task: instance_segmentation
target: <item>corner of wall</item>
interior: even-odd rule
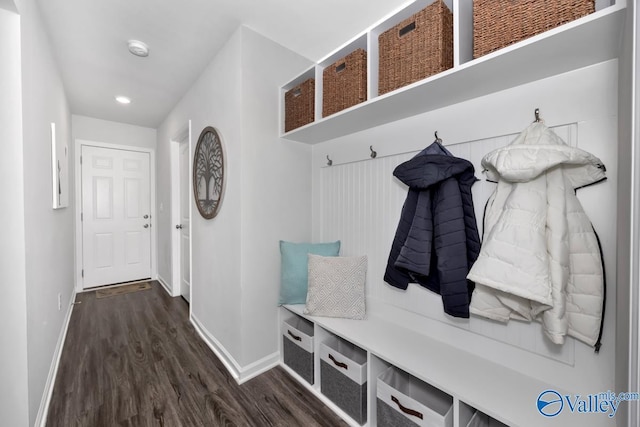
[[[26,270],[24,202],[24,166],[22,104],[21,33],[21,17],[12,11],[0,10],[0,50],[2,57],[0,64],[0,91],[2,98],[0,105],[0,138],[7,142],[0,157],[0,188],[2,192],[5,209],[0,210],[0,221],[8,225],[3,234],[3,241],[0,247],[0,281],[6,284],[0,304],[0,309],[5,325],[0,331],[0,341],[2,345],[0,352],[0,383],[4,384],[0,391],[0,411],[2,422],[8,425],[28,425],[29,419],[28,360],[26,281]]]
[[[195,315],[192,314],[190,319],[196,331],[207,345],[221,361],[227,370],[238,384],[242,384],[247,381],[269,370],[278,365],[280,359],[279,354],[275,352],[261,359],[247,365],[241,365],[212,334],[209,333],[200,322]]]
[[[309,238],[311,230],[311,147],[293,143],[280,139],[279,116],[279,88],[292,75],[311,64],[307,59],[258,33],[251,28],[242,26],[239,31],[242,41],[241,87],[242,117],[242,250],[241,268],[242,280],[242,356],[240,360],[248,377],[260,372],[266,367],[277,364],[278,355],[277,332],[278,327],[277,304],[280,276],[279,240],[303,240]]]
[[[241,372],[232,361],[241,359],[240,302],[240,276],[241,194],[241,160],[242,124],[240,120],[240,64],[241,32],[235,31],[216,54],[158,128],[157,137],[157,170],[170,170],[171,164],[170,142],[189,122],[191,127],[191,156],[201,131],[207,126],[215,126],[221,135],[225,152],[225,193],[220,211],[214,220],[204,220],[199,214],[192,200],[191,205],[192,253],[191,284],[193,297],[191,303],[192,319],[196,319],[204,340],[216,351],[230,361],[227,366],[231,372]],[[171,222],[171,180],[168,174],[158,175],[158,204],[163,203],[163,212],[158,212],[158,253],[170,258],[173,248],[171,233],[175,230]],[[159,271],[163,279],[171,279],[171,270],[166,268]]]
[[[616,311],[616,354],[615,365],[616,387],[620,390],[635,390],[634,385],[632,357],[637,358],[637,339],[633,338],[633,333],[637,334],[638,298],[631,278],[633,249],[633,223],[632,215],[633,204],[638,202],[634,197],[632,178],[633,174],[634,132],[634,94],[632,89],[634,85],[635,54],[634,49],[635,32],[634,15],[634,1],[627,4],[627,12],[619,62],[618,77],[618,107],[619,115],[618,128],[619,140],[618,161],[619,171],[618,182],[617,239],[617,250],[618,254],[616,267],[618,280],[616,303],[620,309]],[[617,419],[628,421],[630,414],[630,406],[624,405]]]

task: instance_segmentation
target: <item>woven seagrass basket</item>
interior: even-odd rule
[[[474,59],[481,56],[551,29],[594,12],[595,8],[595,0],[473,0],[474,52]]]
[[[379,95],[383,94],[443,71],[453,66],[453,15],[446,5],[443,0],[436,0],[427,7],[379,35]]]
[[[325,117],[362,102],[367,99],[367,52],[363,49],[357,49],[345,57],[326,67],[323,72],[323,117]]]
[[[285,93],[285,133],[314,121],[315,101],[315,80],[311,77]]]

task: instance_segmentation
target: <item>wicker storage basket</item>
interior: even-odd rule
[[[285,133],[314,121],[315,101],[315,80],[311,77],[299,85],[291,89],[285,93]]]
[[[436,0],[424,9],[379,35],[379,94],[383,94],[453,67],[453,15],[446,5],[443,0]]]
[[[594,12],[595,8],[595,0],[473,0],[474,50],[474,57],[476,58],[496,50],[584,16]]]
[[[323,117],[333,114],[344,109],[365,101],[367,97],[367,52],[363,49],[357,49],[345,57],[326,67],[323,72]]]

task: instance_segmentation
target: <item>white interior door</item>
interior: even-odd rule
[[[81,162],[82,176],[82,221],[83,287],[88,288],[103,285],[150,278],[151,274],[150,164],[150,157],[148,153],[83,145]]]
[[[189,143],[181,143],[179,160],[180,168],[180,224],[178,224],[180,235],[180,293],[186,300],[190,302],[190,224],[189,207],[190,203],[189,180],[189,168],[190,162]]]

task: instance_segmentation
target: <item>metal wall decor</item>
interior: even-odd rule
[[[203,129],[200,135],[195,149],[193,171],[193,185],[194,195],[197,207],[201,215],[206,219],[211,219],[215,217],[219,211],[222,200],[224,189],[224,155],[221,139],[216,129],[210,126]]]

